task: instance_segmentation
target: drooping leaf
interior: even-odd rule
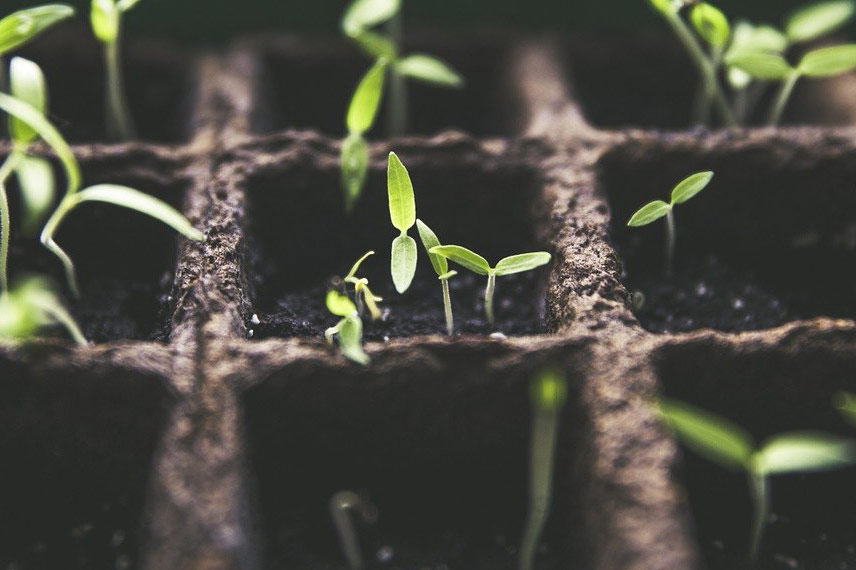
[[[30,105],[43,114],[47,114],[47,87],[45,77],[40,67],[33,62],[20,57],[14,57],[10,64],[10,91],[12,96]],[[21,120],[11,116],[9,120],[9,129],[12,140],[21,145],[26,146],[36,139],[38,135],[34,129]]]
[[[353,36],[353,40],[357,43],[364,52],[375,60],[382,59],[393,61],[398,58],[398,49],[395,43],[387,36],[366,30],[363,30]]]
[[[504,276],[528,271],[547,264],[551,261],[551,255],[546,252],[533,252],[515,255],[504,258],[498,262],[495,268],[495,272],[497,276]]]
[[[63,305],[55,293],[48,287],[46,283],[38,279],[32,279],[27,286],[21,288],[21,293],[26,303],[32,306],[41,313],[40,316],[44,324],[56,324],[61,325],[78,345],[85,346],[89,344],[80,328],[70,313]]]
[[[708,171],[694,174],[681,181],[673,190],[671,194],[671,201],[672,205],[684,203],[691,199],[708,185],[714,176],[714,172]]]
[[[203,241],[205,237],[203,233],[192,226],[188,219],[173,207],[152,196],[125,186],[110,184],[100,184],[85,189],[76,194],[76,203],[81,203],[94,201],[107,203],[131,209],[147,215],[171,227],[189,239],[196,241]]]
[[[345,318],[341,323],[339,330],[339,342],[343,355],[349,359],[361,365],[365,366],[370,363],[370,358],[364,351],[362,345],[362,335],[363,327],[362,322],[358,315],[354,313]]]
[[[805,76],[817,78],[834,76],[849,72],[856,68],[856,43],[816,49],[806,54],[799,64],[799,70]]]
[[[417,249],[417,245],[414,239],[409,236],[402,234],[393,240],[391,254],[391,273],[394,285],[398,293],[404,293],[409,287],[414,277],[416,269],[418,256]]]
[[[765,52],[740,52],[726,59],[726,63],[743,70],[754,78],[765,80],[782,80],[788,77],[794,70],[782,56],[778,54]]]
[[[121,14],[115,0],[92,0],[90,18],[93,31],[96,38],[103,43],[114,43],[118,38]]]
[[[401,231],[405,232],[416,223],[416,209],[414,191],[408,171],[395,153],[391,151],[388,161],[388,192],[390,216],[393,226]]]
[[[327,294],[326,301],[326,305],[329,311],[333,314],[340,317],[346,317],[358,311],[354,303],[349,297],[331,289]]]
[[[475,273],[482,275],[488,275],[491,270],[489,263],[481,256],[463,247],[455,245],[444,245],[431,248],[430,253],[441,255]]]
[[[559,370],[553,369],[542,371],[539,376],[534,379],[531,386],[531,401],[536,411],[541,410],[549,412],[554,412],[562,408],[567,398],[567,382],[564,376]]]
[[[23,46],[44,31],[55,24],[73,16],[75,11],[72,7],[61,4],[50,4],[18,11],[0,20],[0,57],[11,51]]]
[[[40,157],[25,156],[14,170],[17,177],[24,207],[24,227],[28,233],[36,232],[40,224],[49,212],[55,197],[55,179],[52,166],[48,160]]]
[[[725,419],[682,402],[670,400],[662,400],[659,405],[659,411],[661,416],[684,443],[694,451],[714,462],[728,468],[748,468],[753,454],[753,444],[751,438],[740,428]]]
[[[362,134],[371,129],[375,121],[383,95],[387,64],[386,60],[379,60],[372,66],[360,81],[351,100],[346,119],[347,127],[350,133]]]
[[[793,42],[805,42],[814,40],[824,36],[836,30],[853,18],[856,5],[852,0],[834,0],[818,3],[805,7],[793,13],[787,20],[786,31],[788,38]]]
[[[856,459],[856,447],[853,440],[816,432],[796,432],[775,436],[763,445],[756,460],[756,468],[764,474],[801,473],[833,469],[853,464]]]
[[[691,12],[691,20],[698,34],[710,45],[719,48],[723,48],[727,45],[731,35],[730,25],[727,18],[722,11],[710,4],[703,2],[694,6]]]
[[[355,0],[348,8],[345,13],[342,20],[342,27],[344,32],[348,35],[353,36],[366,29],[373,27],[390,19],[400,10],[400,0]]]
[[[364,261],[375,253],[374,251],[369,251],[358,259],[353,265],[346,277],[347,278],[355,277],[357,272]]]
[[[440,255],[430,253],[430,250],[434,247],[440,246],[441,244],[435,233],[423,222],[417,218],[416,223],[419,235],[424,247],[428,253],[430,262],[438,276],[442,276],[448,272],[448,263],[446,258]]]
[[[426,54],[413,54],[400,59],[395,65],[396,70],[402,75],[431,84],[455,88],[461,88],[464,84],[464,80],[458,73],[442,60]]]
[[[671,206],[665,202],[658,200],[647,204],[638,210],[631,218],[628,223],[628,227],[638,227],[647,225],[667,215],[671,209]]]
[[[350,212],[358,201],[365,185],[368,170],[369,152],[368,144],[360,134],[350,134],[343,143],[341,158],[341,170],[346,212]]]

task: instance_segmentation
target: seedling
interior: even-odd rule
[[[171,227],[189,239],[200,241],[204,240],[204,234],[193,227],[189,221],[179,212],[167,204],[151,196],[124,186],[109,184],[102,184],[80,190],[82,178],[79,165],[66,141],[38,109],[29,104],[0,92],[0,109],[27,125],[34,131],[53,149],[65,172],[67,183],[66,193],[44,227],[40,238],[43,245],[58,257],[63,265],[70,288],[75,296],[80,296],[74,265],[71,259],[55,241],[55,235],[66,217],[80,205],[90,202],[101,202],[128,208],[150,216]]]
[[[435,233],[425,224],[417,218],[416,222],[419,235],[424,247],[428,253],[429,259],[442,285],[446,323],[447,334],[451,337],[454,333],[454,321],[450,296],[449,280],[457,274],[457,271],[449,271],[447,259],[440,255],[430,253],[431,248],[441,245]]]
[[[0,341],[22,342],[35,338],[43,328],[55,325],[62,326],[78,345],[86,346],[88,343],[76,322],[44,280],[30,277],[11,290],[0,292]]]
[[[363,315],[363,308],[367,307],[373,320],[377,320],[381,318],[382,314],[377,304],[383,300],[382,298],[374,295],[369,287],[368,279],[364,278],[359,278],[355,275],[364,261],[376,252],[370,251],[356,261],[348,274],[344,279],[345,283],[353,285],[355,294],[356,306],[360,315]]]
[[[673,211],[675,205],[685,203],[705,188],[710,182],[714,174],[712,171],[695,173],[682,181],[672,190],[670,203],[658,200],[650,202],[638,210],[631,218],[627,225],[631,227],[641,227],[652,223],[664,217],[666,218],[667,226],[666,255],[666,274],[671,276],[673,269],[673,263],[676,240],[675,224]]]
[[[389,208],[392,225],[402,233],[392,241],[391,260],[391,275],[396,289],[400,294],[405,292],[412,282],[416,270],[418,254],[415,240],[406,233],[416,222],[416,207],[413,186],[408,171],[394,152],[390,152],[388,160],[388,188]]]
[[[531,399],[533,419],[530,448],[530,503],[523,534],[519,564],[519,570],[533,570],[537,545],[548,517],[552,500],[554,460],[561,412],[567,398],[567,383],[560,371],[550,370],[544,372],[531,383]]]
[[[134,139],[135,129],[126,98],[121,59],[122,16],[136,6],[141,0],[92,0],[91,11],[91,23],[95,37],[104,44],[104,55],[106,70],[106,123],[109,136],[125,140]]]
[[[364,566],[363,558],[360,551],[356,529],[350,512],[354,512],[364,523],[373,524],[377,521],[378,511],[374,505],[356,493],[349,491],[340,491],[332,496],[329,502],[330,515],[339,538],[340,545],[351,570],[362,570]]]
[[[463,247],[455,245],[446,245],[432,247],[429,252],[446,258],[479,275],[487,276],[487,284],[485,294],[485,310],[488,321],[492,326],[495,322],[493,304],[496,278],[532,270],[550,262],[552,256],[546,252],[536,252],[514,255],[502,259],[493,267],[481,256]]]
[[[337,338],[340,349],[345,357],[357,363],[365,366],[370,363],[370,359],[362,347],[362,334],[363,326],[356,306],[350,298],[331,289],[326,296],[326,304],[329,311],[342,319],[335,326],[328,328],[325,332],[325,337],[328,343],[332,344],[334,339]]]
[[[23,46],[54,25],[73,16],[75,12],[72,7],[62,4],[50,4],[22,10],[13,13],[0,20],[0,70],[0,88],[5,84],[5,64],[3,60],[6,54]]]
[[[703,457],[728,469],[745,471],[748,475],[753,499],[754,517],[750,539],[750,557],[754,560],[757,556],[764,530],[768,522],[770,511],[769,477],[777,474],[819,472],[852,465],[856,460],[856,444],[851,440],[817,432],[790,432],[774,436],[758,447],[744,430],[722,418],[682,402],[665,400],[659,403],[659,413],[663,419],[689,448]]]

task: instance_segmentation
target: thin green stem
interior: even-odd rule
[[[445,313],[447,333],[451,337],[454,333],[454,326],[453,315],[450,296],[450,289],[448,279],[441,280],[442,285]]]
[[[364,566],[363,559],[360,551],[356,528],[349,512],[355,511],[367,522],[374,522],[377,516],[377,510],[372,504],[365,501],[358,495],[350,491],[341,491],[331,497],[329,505],[331,517],[339,537],[341,547],[351,570],[361,570]]]
[[[496,275],[491,271],[488,275],[488,279],[485,294],[485,309],[487,318],[490,325],[494,325],[495,321],[494,314],[493,300],[494,295]]]
[[[107,103],[107,127],[109,136],[125,140],[135,139],[135,131],[127,102],[125,91],[120,49],[121,31],[115,42],[105,43],[105,62],[107,73],[106,93]]]
[[[9,209],[6,182],[25,155],[23,151],[15,148],[0,167],[0,292],[5,293],[9,291],[8,266],[8,260],[11,232],[10,228],[11,220]]]
[[[674,211],[672,207],[668,212],[666,216],[667,231],[666,248],[665,257],[666,255],[666,273],[669,278],[673,275],[675,250],[676,244],[676,233],[674,215]]]
[[[694,110],[693,115],[695,124],[700,125],[709,125],[711,120],[712,107],[715,94],[711,91],[709,83],[701,79],[697,92],[694,104]],[[715,70],[719,70],[721,64],[723,52],[722,48],[716,47],[711,49],[710,59]]]
[[[37,302],[39,308],[43,311],[48,314],[58,323],[64,327],[75,342],[81,346],[88,346],[89,344],[82,331],[70,313],[61,305],[57,302]]]
[[[771,110],[767,124],[769,126],[777,126],[781,120],[788,102],[801,75],[797,70],[794,70],[782,83],[774,105]]]
[[[770,505],[767,478],[762,474],[757,473],[753,470],[749,474],[753,501],[754,511],[754,515],[750,541],[750,558],[753,562],[757,559],[764,530],[766,526],[769,515]]]
[[[61,260],[69,287],[74,297],[79,299],[80,295],[80,291],[77,280],[75,268],[73,262],[70,257],[54,240],[54,236],[59,229],[66,216],[80,203],[76,193],[70,193],[65,196],[57,208],[48,220],[43,230],[40,238],[43,245]]]
[[[408,127],[408,93],[406,77],[397,72],[395,63],[390,68],[390,103],[387,127],[388,135],[394,137],[406,134]],[[387,30],[390,37],[401,52],[403,40],[403,8],[399,10],[387,24]]]

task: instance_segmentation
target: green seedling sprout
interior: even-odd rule
[[[429,259],[441,282],[444,304],[447,334],[451,337],[454,333],[454,321],[450,295],[449,280],[457,274],[457,271],[449,271],[447,259],[440,255],[430,253],[431,248],[441,245],[435,233],[424,223],[417,218],[416,222],[419,235],[424,247],[428,253]]]
[[[669,203],[659,200],[653,201],[640,208],[631,218],[628,223],[628,227],[641,227],[665,217],[667,222],[666,259],[666,274],[671,276],[673,269],[673,264],[676,240],[676,233],[673,209],[675,205],[685,203],[705,188],[710,182],[715,173],[707,171],[694,174],[681,181],[672,191]]]
[[[359,314],[362,315],[363,311],[363,307],[367,307],[373,320],[377,320],[381,318],[382,314],[377,304],[383,300],[381,297],[375,296],[369,287],[368,279],[356,277],[356,274],[359,268],[364,261],[376,252],[370,251],[357,260],[344,280],[345,284],[350,284],[354,286],[356,305]]]
[[[495,320],[493,301],[496,279],[498,277],[529,271],[549,263],[552,256],[546,252],[533,252],[510,256],[502,259],[493,267],[481,256],[463,247],[455,245],[444,245],[431,248],[428,253],[442,256],[479,275],[487,276],[487,284],[485,292],[485,310],[488,321],[492,326]]]
[[[55,325],[64,327],[73,340],[79,345],[87,347],[88,343],[76,322],[44,280],[36,278],[29,278],[10,290],[0,292],[0,343],[5,341],[15,343],[30,340],[36,337],[42,328]]]
[[[326,296],[326,304],[329,311],[342,319],[335,326],[328,328],[325,332],[325,338],[331,345],[336,337],[342,353],[346,358],[365,366],[370,363],[370,359],[362,347],[362,334],[363,326],[356,306],[350,298],[331,289]]]
[[[24,46],[43,32],[58,23],[72,17],[75,12],[72,7],[62,4],[49,4],[15,12],[0,20],[0,70],[0,89],[5,85],[5,66],[4,57],[10,52]]]
[[[400,231],[400,235],[392,241],[391,258],[391,274],[396,290],[401,294],[407,290],[412,282],[416,270],[418,254],[415,240],[406,233],[416,223],[416,207],[413,186],[408,171],[394,152],[390,152],[388,160],[388,194],[390,217],[393,226]]]
[[[690,20],[698,36],[702,38],[708,47],[708,58],[714,69],[718,71],[722,64],[722,58],[732,37],[731,26],[726,16],[717,8],[710,4],[702,2],[694,5],[690,13]],[[702,80],[696,100],[694,115],[695,122],[699,124],[706,124],[710,122],[711,109],[716,97],[715,89],[719,84],[718,78],[715,82]]]
[[[537,545],[548,517],[552,499],[554,462],[561,412],[567,398],[567,382],[559,371],[551,370],[544,372],[533,381],[531,388],[531,399],[533,419],[530,448],[530,478],[529,509],[524,527],[519,564],[519,570],[533,570]]]
[[[122,16],[136,6],[140,0],[92,0],[91,9],[91,23],[94,35],[104,46],[104,56],[106,71],[106,123],[109,136],[125,140],[134,139],[135,129],[127,101],[122,70],[121,55]]]
[[[365,567],[360,550],[356,529],[350,513],[354,512],[364,523],[374,524],[378,517],[378,510],[373,504],[356,493],[347,490],[338,492],[332,496],[329,502],[330,515],[339,538],[340,545],[351,570],[361,570]]]
[[[770,512],[770,496],[768,482],[770,476],[788,473],[806,473],[824,471],[851,465],[856,461],[856,447],[854,441],[818,432],[790,432],[774,436],[758,447],[744,430],[722,418],[682,402],[666,400],[659,403],[659,414],[676,434],[690,449],[709,460],[728,469],[745,471],[748,475],[753,499],[754,515],[750,540],[750,556],[753,561],[757,555]]]
[[[204,234],[193,227],[189,221],[179,212],[164,202],[132,188],[111,184],[102,184],[80,190],[82,179],[79,165],[69,145],[56,129],[39,110],[27,103],[6,94],[0,92],[0,109],[30,127],[53,149],[65,172],[67,183],[66,193],[44,226],[40,238],[43,245],[59,258],[63,266],[69,286],[75,296],[79,296],[79,290],[73,261],[55,241],[55,235],[68,215],[80,205],[91,202],[99,202],[111,204],[138,211],[160,221],[174,229],[189,239],[200,241],[204,240]]]

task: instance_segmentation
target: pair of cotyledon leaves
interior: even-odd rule
[[[326,299],[326,304],[329,312],[342,318],[337,325],[328,329],[324,334],[329,341],[336,335],[340,348],[344,356],[353,361],[366,366],[371,361],[362,348],[362,342],[363,326],[356,307],[354,303],[349,297],[334,290],[329,290]]]
[[[628,223],[629,227],[638,227],[647,225],[667,215],[675,205],[685,203],[707,187],[713,177],[714,172],[706,171],[691,175],[677,184],[671,192],[670,203],[659,200],[652,201],[641,208],[632,216]]]

